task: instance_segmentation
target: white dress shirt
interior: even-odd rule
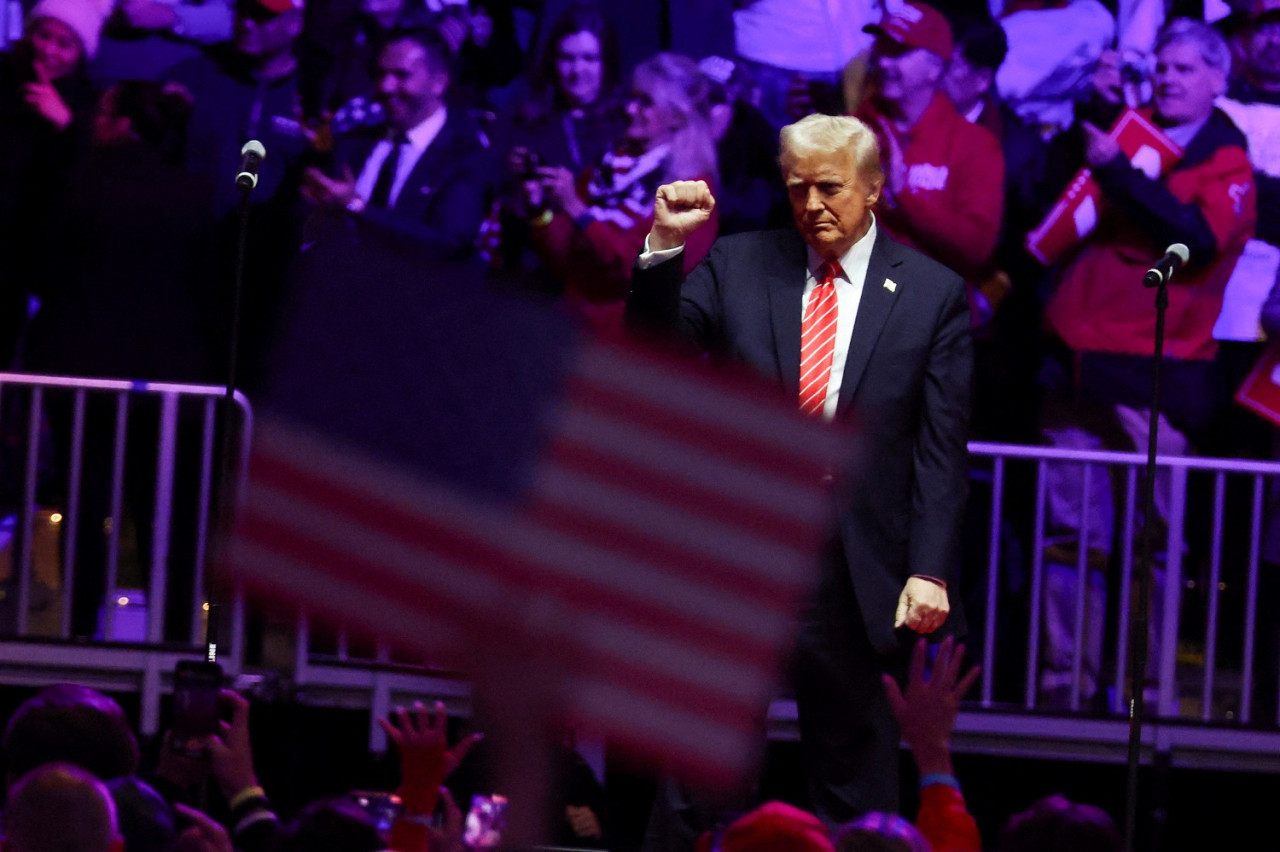
[[[441,131],[447,118],[447,109],[442,106],[430,116],[406,132],[408,141],[403,145],[394,180],[389,194],[388,207],[394,206],[408,177],[423,154]],[[388,138],[378,142],[371,151],[356,181],[356,191],[359,197],[367,202],[373,192],[382,164],[392,152],[393,142]]]
[[[864,286],[871,253],[876,239],[877,229],[874,214],[869,214],[872,220],[867,232],[839,260],[843,274],[836,277],[835,282],[838,308],[836,335],[832,366],[823,408],[823,418],[829,421],[835,416],[852,333]],[[812,247],[807,247],[807,263],[805,287],[799,308],[801,320],[817,281],[816,274],[823,263]],[[640,268],[645,269],[683,253],[684,246],[650,252],[647,235],[644,248],[638,260]]]

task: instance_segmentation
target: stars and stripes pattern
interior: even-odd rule
[[[798,414],[762,388],[624,343],[588,339],[570,358],[567,378],[543,425],[547,436],[525,492],[513,501],[470,494],[297,423],[270,417],[256,430],[248,485],[227,554],[229,569],[258,592],[286,599],[459,668],[503,651],[539,660],[565,714],[645,759],[712,782],[731,779],[748,769],[760,747],[763,715],[776,687],[780,659],[793,642],[794,608],[812,583],[817,550],[834,514],[823,475],[844,466],[852,444],[849,435]]]
[[[834,279],[842,272],[838,262],[828,261],[823,263],[819,270],[817,283],[812,291],[802,320],[799,401],[801,411],[810,416],[821,416],[825,404],[835,347],[838,310],[838,302]]]

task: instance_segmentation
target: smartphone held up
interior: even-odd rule
[[[221,666],[215,662],[183,660],[176,663],[173,680],[173,718],[170,727],[172,748],[191,755],[203,752],[203,741],[209,736],[219,732],[221,694],[224,678]]]

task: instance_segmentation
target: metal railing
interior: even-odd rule
[[[216,487],[217,435],[221,426],[220,407],[226,404],[226,388],[215,386],[0,373],[0,468],[7,560],[0,554],[0,632],[9,639],[0,651],[5,680],[32,683],[68,677],[142,692],[144,733],[154,733],[161,684],[176,659],[190,656],[203,641],[208,605],[204,592]],[[77,565],[85,538],[95,536],[100,523],[103,539],[102,593],[96,631],[77,637],[73,619],[78,583],[86,582]],[[243,473],[252,425],[251,409],[243,393],[233,396],[234,416],[226,421],[236,431],[237,473]],[[188,532],[191,550],[180,557],[191,573],[189,598],[176,601],[169,569],[178,558],[173,551],[175,528]],[[184,609],[191,625],[182,635],[166,634],[165,614]],[[129,490],[146,494],[151,517],[130,517]],[[106,506],[106,517],[83,517],[82,505],[90,490],[106,488],[106,494],[91,495],[90,505]],[[147,546],[129,558],[126,518]],[[234,656],[223,660],[228,671],[238,671],[243,641],[238,635],[230,643]],[[237,596],[230,607],[233,630],[243,629],[242,604]],[[86,469],[95,466],[110,470],[107,482]],[[189,489],[192,500],[174,501],[178,488]],[[149,475],[149,482],[137,482],[139,468]],[[145,582],[127,582],[129,575]]]
[[[979,685],[961,707],[954,743],[957,750],[1048,758],[1124,762],[1127,754],[1131,609],[1141,523],[1139,484],[1147,466],[1145,454],[971,442],[971,493],[959,588],[969,616],[968,654],[983,667]],[[1149,711],[1142,744],[1145,754],[1164,753],[1173,764],[1222,769],[1280,772],[1280,602],[1260,593],[1278,567],[1264,559],[1268,532],[1280,519],[1280,462],[1162,456],[1157,458],[1157,487],[1165,507],[1156,527],[1151,640],[1147,682],[1142,689]],[[1074,575],[1070,686],[1064,701],[1043,689],[1048,562],[1067,555]],[[1114,529],[1104,566],[1097,563],[1097,533],[1087,522],[1064,534],[1050,525],[1049,473],[1078,477],[1079,493],[1089,495],[1100,477],[1110,486]],[[1082,686],[1091,571],[1105,577],[1103,664],[1095,697],[1086,695]],[[780,738],[797,737],[794,702],[778,700],[770,709],[771,731]],[[1079,515],[1090,516],[1087,496]]]
[[[0,483],[7,501],[8,561],[0,528],[0,682],[35,683],[66,679],[142,693],[142,732],[155,734],[160,698],[175,660],[201,651],[207,554],[214,506],[221,387],[84,379],[0,373]],[[971,505],[960,586],[975,626],[966,641],[984,673],[961,718],[958,735],[988,750],[1013,750],[1038,740],[1060,751],[1093,755],[1098,745],[1123,746],[1131,593],[1135,572],[1139,482],[1147,459],[1141,454],[972,443]],[[1152,746],[1212,751],[1226,761],[1269,759],[1280,768],[1280,699],[1276,639],[1280,617],[1260,608],[1259,589],[1268,569],[1263,557],[1273,493],[1280,494],[1280,463],[1188,457],[1159,457],[1166,509],[1162,517],[1156,632],[1152,641]],[[286,649],[268,663],[301,700],[370,708],[370,747],[386,746],[376,720],[409,693],[433,694],[462,709],[468,701],[468,685],[452,675],[396,657],[385,645],[363,648],[341,629],[318,631],[303,612],[272,627]],[[1104,648],[1097,698],[1090,698],[1081,687],[1091,560],[1087,524],[1066,541],[1048,524],[1047,479],[1050,469],[1080,477],[1082,494],[1100,477],[1113,484],[1115,515]],[[103,618],[97,642],[74,642],[70,626],[76,578],[77,529],[87,521],[79,511],[87,430],[96,424],[109,434],[111,465]],[[1045,639],[1046,556],[1055,545],[1074,559],[1076,597],[1072,679],[1066,700],[1050,704],[1039,683]],[[149,548],[133,558],[146,564],[145,610],[120,593],[126,560],[123,538],[131,431],[145,417],[154,417],[154,480],[148,484],[155,517],[132,521],[150,525]],[[184,443],[196,446],[197,491],[195,531],[190,634],[165,642],[165,604],[172,592],[170,548]],[[221,660],[229,675],[242,674],[247,628],[244,600],[235,589],[222,591],[228,604]],[[235,395],[238,460],[242,475],[252,424],[248,401]],[[772,713],[775,736],[793,735],[794,708],[782,701]],[[67,434],[55,436],[47,411],[57,396]],[[57,616],[35,617],[51,591]],[[146,613],[131,630],[126,621]]]

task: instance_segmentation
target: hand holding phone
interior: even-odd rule
[[[173,720],[170,727],[170,742],[175,751],[187,754],[201,754],[204,750],[203,742],[210,736],[220,732],[219,721],[223,672],[219,663],[184,660],[177,663],[174,673],[174,691]]]

